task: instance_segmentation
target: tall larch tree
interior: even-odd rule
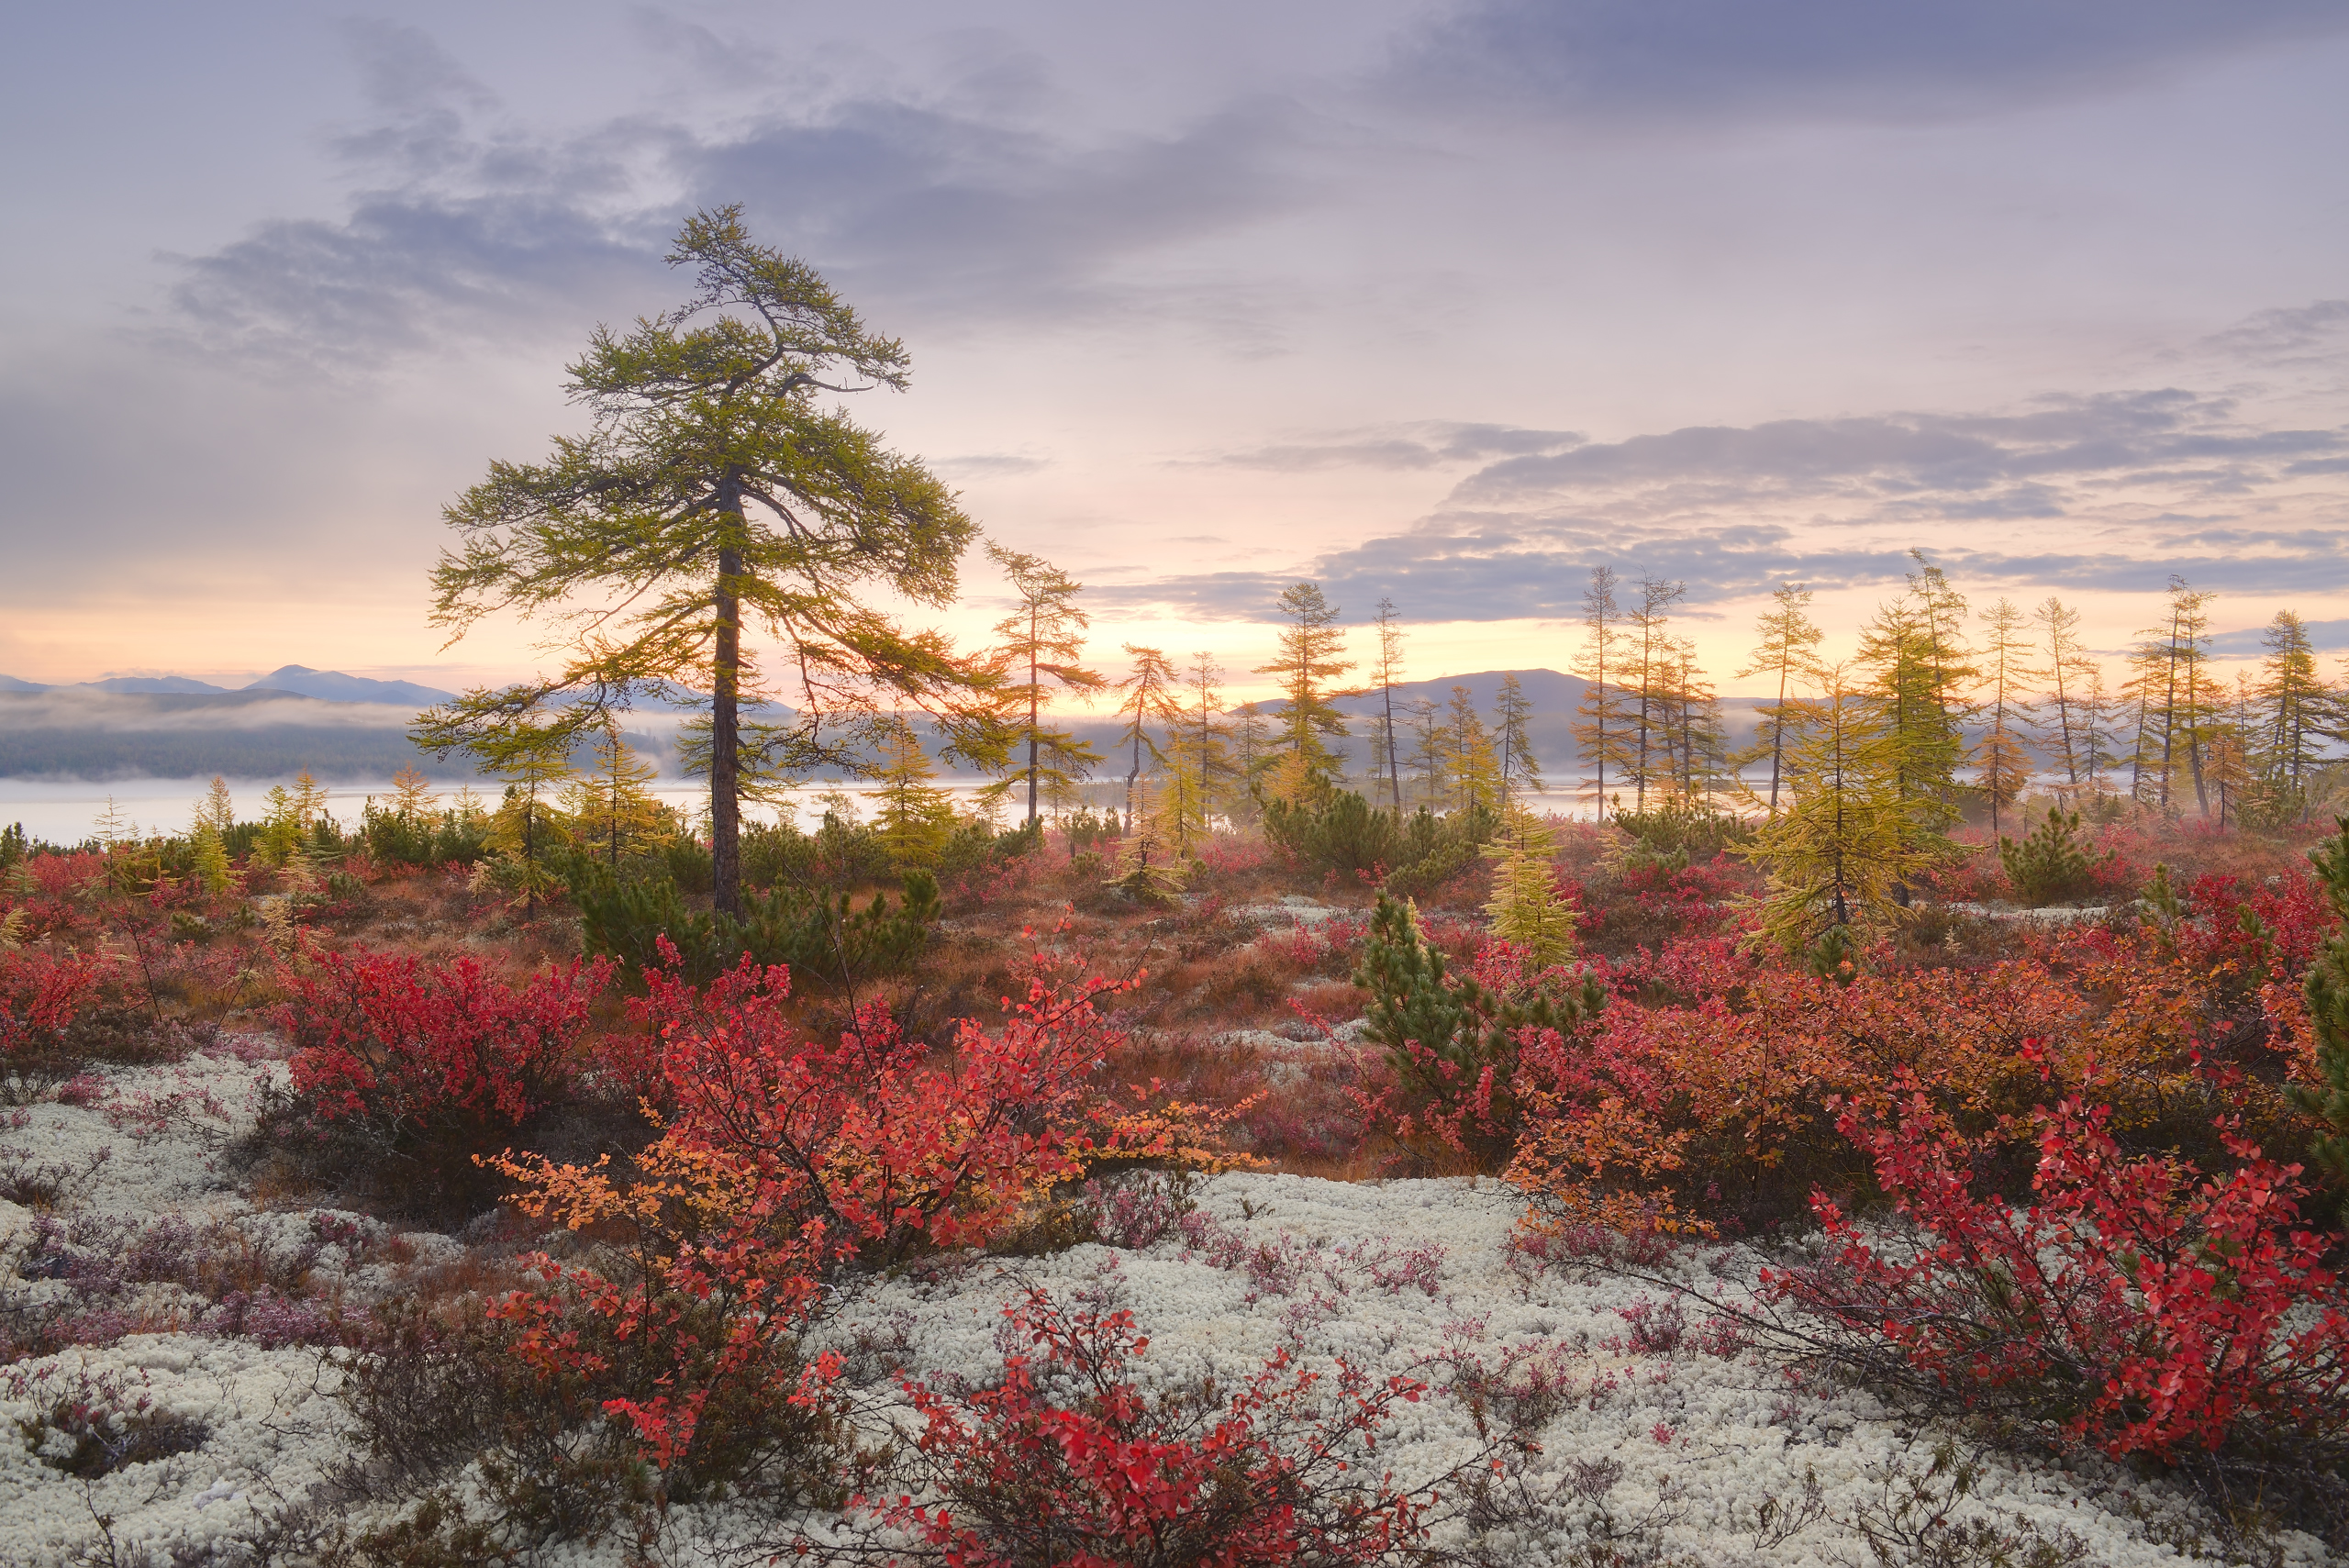
[[[1580,760],[1591,770],[1588,775],[1597,804],[1596,819],[1604,821],[1608,800],[1607,775],[1610,763],[1617,768],[1619,780],[1631,755],[1622,684],[1623,611],[1616,594],[1620,583],[1611,566],[1595,566],[1583,596],[1585,639],[1573,662],[1573,670],[1585,683],[1573,728]]]
[[[1377,760],[1383,767],[1393,813],[1399,819],[1404,810],[1396,717],[1395,688],[1403,677],[1403,644],[1407,635],[1391,598],[1381,597],[1373,617],[1378,644],[1373,673],[1373,687],[1379,695],[1381,706]]]
[[[563,805],[573,829],[590,855],[602,855],[609,865],[617,868],[623,852],[662,840],[665,811],[648,787],[657,775],[657,768],[639,756],[619,729],[617,714],[608,714],[593,744],[594,768],[577,777],[565,792]]]
[[[2205,766],[2210,791],[2217,799],[2217,826],[2223,831],[2232,821],[2238,828],[2245,826],[2244,813],[2261,792],[2258,764],[2258,703],[2255,679],[2248,670],[2236,671],[2232,689],[2218,706],[2207,733]]]
[[[1636,585],[1636,602],[1626,617],[1630,622],[1627,636],[1633,717],[1629,772],[1635,785],[1635,811],[1644,811],[1646,794],[1660,772],[1668,781],[1669,695],[1677,662],[1668,628],[1670,606],[1685,594],[1685,584],[1645,576]]]
[[[2065,771],[2067,788],[2076,791],[2084,784],[2089,748],[2082,734],[2081,698],[2089,672],[2097,666],[2081,643],[2078,629],[2080,612],[2052,595],[2032,611],[2032,619],[2044,638],[2040,651],[2044,660],[2045,699],[2034,726]]]
[[[1679,761],[1678,791],[1687,800],[1709,797],[1728,760],[1717,692],[1698,663],[1694,640],[1677,638],[1675,642],[1669,707]]]
[[[1978,786],[1989,805],[1993,835],[2000,829],[2002,810],[2021,798],[2031,773],[2031,757],[2024,739],[2033,706],[2030,695],[2047,673],[2032,663],[2034,648],[2024,612],[2003,596],[1979,617],[1987,632],[1981,652],[1984,679],[1981,707],[1985,733],[1977,751]]]
[[[874,800],[877,809],[875,828],[893,870],[900,872],[934,865],[954,832],[955,818],[950,792],[935,784],[935,770],[911,723],[902,716],[891,716],[881,741],[885,762],[878,773]]]
[[[1229,806],[1237,818],[1252,819],[1255,809],[1255,795],[1275,763],[1272,721],[1259,702],[1250,701],[1235,706],[1230,714],[1230,737],[1237,772]]]
[[[1453,685],[1444,718],[1445,765],[1453,788],[1451,801],[1453,810],[1498,809],[1501,800],[1499,762],[1490,733],[1478,712],[1472,690],[1464,684]]]
[[[2296,816],[2305,818],[2308,810],[2307,773],[2322,760],[2322,741],[2339,727],[2340,704],[2321,678],[2311,638],[2301,617],[2290,609],[2279,610],[2263,632],[2263,656],[2256,687],[2260,709],[2260,767],[2269,788],[2292,795]]]
[[[1515,800],[1527,794],[1539,794],[1543,788],[1540,762],[1532,745],[1531,731],[1533,709],[1516,672],[1505,673],[1497,698],[1493,728],[1494,747],[1498,761],[1500,795],[1505,801]]]
[[[1818,675],[1819,696],[1800,702],[1787,757],[1795,798],[1791,807],[1761,825],[1749,852],[1767,869],[1770,888],[1760,907],[1762,933],[1788,952],[1811,952],[1831,938],[1846,951],[1895,919],[1908,879],[1931,862],[1915,840],[1902,789],[1900,748],[1880,693],[1856,680],[1846,667],[1834,665]]]
[[[1183,718],[1180,693],[1181,678],[1159,648],[1128,643],[1123,648],[1131,662],[1129,674],[1117,684],[1119,716],[1124,728],[1118,745],[1131,751],[1127,780],[1126,832],[1134,832],[1143,812],[1137,796],[1146,751],[1153,765],[1163,760],[1163,751],[1152,731],[1153,725],[1170,730],[1179,728]]]
[[[1346,645],[1345,631],[1336,625],[1339,610],[1329,604],[1319,584],[1300,581],[1283,592],[1276,606],[1287,624],[1281,627],[1275,660],[1252,673],[1277,676],[1285,697],[1280,717],[1280,759],[1273,776],[1274,794],[1291,802],[1302,801],[1333,785],[1341,775],[1341,758],[1327,742],[1350,733],[1334,702],[1346,694],[1338,683],[1355,662],[1342,657]]]
[[[1013,550],[991,541],[985,552],[1003,571],[1019,602],[1014,611],[995,626],[999,641],[993,655],[1003,674],[1001,694],[1013,717],[1009,736],[1014,759],[1024,756],[1024,769],[988,786],[987,796],[998,799],[1024,778],[1027,824],[1040,822],[1042,790],[1047,782],[1073,785],[1104,760],[1091,746],[1065,728],[1047,727],[1042,717],[1045,693],[1052,688],[1089,700],[1105,684],[1101,675],[1079,663],[1090,616],[1075,603],[1083,585],[1037,555]]]
[[[1178,721],[1171,725],[1166,747],[1168,780],[1164,804],[1178,851],[1188,853],[1195,840],[1207,836],[1217,804],[1228,796],[1235,771],[1229,743],[1230,728],[1223,717],[1221,682],[1223,671],[1208,651],[1196,651],[1183,673],[1184,706]]]
[[[740,910],[739,784],[746,749],[764,767],[797,777],[826,765],[867,773],[895,711],[918,708],[945,729],[949,752],[982,768],[999,766],[1006,750],[990,671],[932,631],[909,630],[861,596],[874,590],[935,607],[953,600],[960,558],[976,531],[950,492],[920,462],[896,453],[827,398],[907,384],[909,361],[901,342],[874,335],[809,265],[751,240],[734,206],[688,218],[667,259],[696,277],[686,302],[620,332],[599,327],[565,387],[592,417],[585,435],[558,437],[542,464],[497,463],[443,514],[464,541],[434,569],[434,621],[456,637],[503,609],[555,620],[568,653],[561,673],[510,692],[478,691],[419,718],[418,740],[438,752],[495,741],[498,727],[557,692],[567,695],[550,721],[581,733],[640,695],[707,706],[710,719],[709,813],[717,907]],[[743,726],[742,708],[768,689],[744,639],[755,628],[775,644],[769,663],[787,675],[788,722]]]
[[[1419,696],[1407,705],[1413,747],[1408,760],[1412,767],[1414,779],[1422,791],[1421,805],[1432,812],[1443,809],[1449,797],[1452,780],[1449,748],[1442,707],[1431,698]]]
[[[2150,719],[2158,722],[2158,802],[2165,814],[2174,811],[2173,786],[2181,768],[2191,781],[2199,814],[2209,815],[2208,783],[2204,769],[2205,751],[2219,705],[2207,647],[2210,593],[2193,588],[2183,577],[2173,574],[2168,583],[2162,621],[2144,635],[2158,650],[2158,688],[2146,690]]]
[[[1773,590],[1772,606],[1756,621],[1757,642],[1747,662],[1733,673],[1737,680],[1762,678],[1770,683],[1776,695],[1761,706],[1754,747],[1736,759],[1741,765],[1768,756],[1770,767],[1766,810],[1773,817],[1779,811],[1789,699],[1817,681],[1823,668],[1817,651],[1825,634],[1809,617],[1812,591],[1807,585],[1782,582]]]
[[[2120,692],[2121,706],[2130,717],[2130,794],[2132,801],[2168,809],[2168,779],[2165,760],[2170,747],[2166,721],[2170,661],[2165,640],[2158,635],[2142,632],[2127,656],[2128,673]]]
[[[1909,574],[1908,595],[1883,606],[1861,635],[1859,660],[1872,673],[1875,699],[1886,717],[1910,847],[1920,855],[1929,854],[1959,818],[1956,773],[1968,758],[1964,727],[1970,709],[1965,697],[1978,673],[1968,660],[1962,617],[1966,605],[1938,569],[1913,551],[1920,568]],[[1904,901],[1909,891],[1903,883],[1898,892]]]

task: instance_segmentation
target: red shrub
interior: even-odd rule
[[[112,966],[102,955],[75,952],[55,954],[33,948],[0,950],[0,1054],[29,1049],[61,1033],[79,1012],[94,1002]]]
[[[948,1060],[934,1062],[874,1006],[834,1042],[805,1038],[785,1016],[787,973],[745,962],[702,990],[657,973],[636,1012],[660,1036],[672,1114],[663,1137],[635,1159],[633,1184],[622,1191],[604,1170],[500,1158],[492,1164],[522,1183],[521,1209],[575,1229],[610,1223],[633,1232],[634,1245],[589,1269],[537,1260],[552,1290],[517,1293],[496,1313],[521,1332],[524,1351],[559,1373],[583,1356],[579,1312],[594,1321],[594,1335],[635,1346],[646,1375],[603,1407],[626,1421],[658,1466],[687,1454],[712,1399],[785,1400],[815,1418],[829,1407],[819,1368],[803,1369],[796,1340],[821,1298],[818,1282],[852,1253],[895,1260],[921,1247],[981,1244],[1031,1197],[1108,1156],[1201,1159],[1189,1143],[1204,1118],[1186,1106],[1118,1114],[1090,1085],[1119,1041],[1094,1001],[1126,985],[1091,978],[1069,986],[1041,957],[1004,1026],[992,1033],[965,1019]]]
[[[2182,896],[2187,917],[2168,928],[2166,937],[2178,960],[2226,1000],[2242,1001],[2270,981],[2298,980],[2337,922],[2312,878],[2303,875],[2274,878],[2268,884],[2245,885],[2231,874],[2203,874],[2193,879]]]
[[[2229,1136],[2239,1169],[2210,1179],[2176,1159],[2125,1158],[2106,1129],[2112,1110],[2075,1096],[2031,1113],[2040,1149],[2035,1203],[2021,1210],[1971,1192],[1967,1147],[1919,1095],[1887,1126],[1846,1111],[1839,1125],[1873,1159],[1880,1183],[1923,1234],[1913,1255],[1891,1257],[1829,1200],[1815,1206],[1840,1251],[1825,1264],[1765,1273],[1766,1290],[1854,1341],[1881,1343],[1907,1366],[1906,1383],[2039,1428],[2052,1439],[2174,1462],[2194,1450],[2278,1451],[2278,1444],[2334,1443],[2349,1431],[2349,1329],[2331,1273],[2319,1265],[2328,1240],[2296,1226],[2301,1168],[2267,1162],[2257,1147]]]
[[[79,1064],[79,1054],[68,1047],[67,1035],[77,1018],[97,1003],[115,965],[101,955],[72,952],[59,954],[22,948],[0,951],[0,1101],[24,1105],[58,1082],[72,1077]]]
[[[96,852],[78,852],[32,855],[18,863],[9,879],[15,884],[0,901],[0,915],[15,914],[19,917],[17,935],[24,940],[72,931],[93,894],[105,886],[107,876],[106,857]]]
[[[668,1141],[722,1159],[748,1161],[773,1209],[823,1227],[826,1235],[894,1258],[920,1244],[954,1246],[982,1240],[1033,1192],[1080,1173],[1094,1151],[1095,1075],[1121,1039],[1097,1013],[1095,999],[1129,987],[1095,978],[1068,988],[1041,962],[1001,1029],[991,1032],[964,1018],[947,1061],[930,1063],[927,1048],[903,1038],[884,1005],[868,1006],[835,1043],[805,1038],[783,1014],[789,977],[780,967],[763,971],[748,960],[701,992],[673,978],[653,977],[649,995],[631,1010],[663,1040],[666,1088],[675,1109]]]
[[[1364,1564],[1403,1560],[1425,1538],[1433,1493],[1402,1491],[1374,1459],[1398,1406],[1420,1399],[1426,1385],[1400,1376],[1376,1380],[1341,1358],[1330,1395],[1319,1395],[1321,1374],[1297,1369],[1284,1349],[1227,1396],[1208,1382],[1145,1396],[1128,1378],[1128,1364],[1148,1348],[1127,1311],[1064,1310],[1034,1287],[1005,1314],[1028,1352],[1008,1356],[1000,1382],[959,1396],[908,1380],[902,1386],[925,1423],[915,1466],[940,1501],[921,1504],[907,1495],[866,1505],[883,1523],[911,1531],[931,1558],[962,1568],[1008,1568],[1046,1562],[1081,1568],[1175,1562],[1218,1568],[1290,1563]]]
[[[513,1128],[571,1093],[579,1069],[578,1046],[590,1023],[590,1009],[613,970],[606,959],[540,971],[519,988],[507,987],[470,957],[431,965],[405,955],[329,951],[317,956],[314,971],[287,970],[282,979],[289,996],[280,1018],[297,1050],[290,1067],[296,1097],[325,1121],[355,1121],[393,1145],[464,1127],[488,1134]]]

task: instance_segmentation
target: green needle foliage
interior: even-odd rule
[[[2083,894],[2092,885],[2099,864],[2077,839],[2083,821],[2081,814],[2052,806],[2046,817],[2020,842],[2000,834],[1998,840],[2000,860],[2009,884],[2020,902],[2032,906],[2041,906]],[[2109,862],[2117,852],[2109,852],[2105,859]]]
[[[1507,997],[1468,976],[1449,974],[1442,954],[1425,942],[1415,905],[1380,894],[1366,936],[1364,959],[1352,979],[1369,995],[1364,1038],[1381,1047],[1405,1084],[1439,1099],[1457,1096],[1475,1084],[1486,1067],[1493,1068],[1496,1105],[1493,1120],[1504,1128],[1513,1118],[1505,1103],[1521,1029],[1547,1028],[1567,1034],[1598,1016],[1607,997],[1597,979],[1586,973],[1575,988],[1559,996],[1538,991]]]
[[[874,336],[810,266],[751,241],[734,206],[697,214],[685,224],[668,261],[695,270],[696,288],[685,304],[619,332],[598,327],[566,388],[594,417],[585,435],[557,438],[544,464],[499,463],[443,513],[464,543],[434,569],[435,622],[460,637],[480,618],[506,609],[562,623],[570,653],[560,675],[507,692],[476,691],[420,720],[419,740],[435,750],[466,747],[559,692],[571,695],[553,722],[584,732],[639,695],[707,704],[711,717],[710,785],[714,891],[720,909],[740,907],[739,784],[746,752],[754,768],[802,777],[818,767],[868,768],[873,728],[904,708],[927,711],[952,737],[949,752],[983,766],[1000,764],[1006,745],[989,693],[997,677],[932,632],[907,630],[859,597],[873,589],[939,607],[954,598],[958,562],[976,529],[938,478],[822,400],[832,395],[907,385],[909,361],[901,342]],[[785,720],[744,725],[741,708],[762,695],[761,672],[742,639],[751,628],[766,633],[793,684]]]
[[[1946,840],[1920,839],[1903,791],[1904,747],[1884,703],[1853,688],[1841,668],[1823,673],[1821,697],[1803,703],[1793,723],[1787,762],[1796,793],[1794,805],[1763,825],[1744,851],[1767,867],[1770,891],[1760,904],[1762,935],[1789,952],[1807,953],[1834,928],[1854,927],[1868,935],[1898,917],[1898,894],[1908,877],[1932,865]],[[1838,936],[1838,953],[1849,951],[1852,932]]]
[[[831,899],[813,890],[778,885],[763,899],[752,895],[740,917],[723,911],[689,912],[673,878],[624,882],[590,856],[578,856],[570,864],[569,891],[582,916],[583,944],[590,956],[609,956],[620,962],[625,984],[640,990],[643,971],[666,967],[657,941],[665,935],[677,952],[684,979],[704,985],[748,954],[758,964],[786,966],[798,984],[813,980],[851,990],[865,977],[904,970],[920,954],[943,907],[935,876],[924,869],[906,873],[896,906],[884,894],[857,910],[845,892]]]
[[[1517,946],[1535,970],[1546,970],[1568,961],[1575,951],[1575,910],[1556,884],[1554,836],[1545,823],[1520,806],[1513,805],[1504,814],[1502,829],[1485,851],[1496,861],[1492,897],[1486,906],[1494,936]]]
[[[995,629],[1003,641],[994,654],[1006,677],[1002,694],[1011,718],[1011,740],[1025,755],[1024,767],[988,786],[983,795],[1000,799],[1025,780],[1028,824],[1039,822],[1043,796],[1069,791],[1104,760],[1089,744],[1063,728],[1049,728],[1042,709],[1048,682],[1087,700],[1106,685],[1102,675],[1079,664],[1090,616],[1074,602],[1083,585],[1040,557],[990,543],[985,552],[1005,573],[1020,603]]]

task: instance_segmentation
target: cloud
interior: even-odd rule
[[[2190,0],[1924,0],[1895,5],[1863,0],[1481,0],[1429,25],[1398,47],[1388,86],[1403,97],[1456,111],[1550,114],[1687,124],[1763,117],[1910,121],[1954,117],[2141,83],[2235,52],[2314,39],[2349,29],[2349,15],[2331,0],[2242,0],[2221,6]]]
[[[1051,459],[1008,452],[985,452],[931,460],[929,466],[950,478],[967,477],[975,478],[1013,477],[1033,473],[1051,467]]]
[[[250,236],[209,255],[186,258],[171,298],[184,329],[207,351],[274,364],[297,362],[354,379],[384,369],[385,358],[485,334],[501,339],[558,321],[576,330],[577,301],[621,293],[625,284],[653,282],[660,272],[656,251],[614,234],[608,227],[559,200],[527,201],[507,196],[451,198],[386,195],[363,201],[343,223],[281,220],[261,225]]]
[[[2066,590],[2158,591],[2172,572],[2225,592],[2321,593],[2349,588],[2349,502],[2304,484],[2349,455],[2349,429],[2266,429],[2244,420],[2231,400],[2175,389],[2043,398],[2015,413],[1894,414],[1685,428],[1601,443],[1553,440],[1558,450],[1497,457],[1458,483],[1445,504],[1408,529],[1321,554],[1289,572],[1225,571],[1103,588],[1111,603],[1174,605],[1213,617],[1260,617],[1281,586],[1301,575],[1358,611],[1388,594],[1416,620],[1483,620],[1572,617],[1592,565],[1687,583],[1691,606],[1749,595],[1784,579],[1831,589],[1898,582],[1911,566],[1908,547],[1921,542],[1954,573],[1999,585],[2059,584]],[[1335,442],[1295,450],[1331,462],[1377,444]]]
[[[2260,627],[2214,635],[2207,640],[2210,651],[2220,657],[2254,657],[2264,652],[2267,628]],[[2349,650],[2349,619],[2305,621],[2304,628],[2313,648],[2321,651]]]
[[[1031,128],[1001,106],[1034,95],[1017,83],[1041,67],[974,47],[962,61],[967,74],[916,97],[877,90],[824,95],[814,109],[751,114],[707,133],[674,118],[620,116],[563,136],[502,126],[496,99],[418,29],[369,22],[345,29],[374,118],[330,142],[358,190],[343,219],[272,219],[209,254],[168,256],[181,274],[170,295],[176,328],[207,352],[360,373],[376,359],[609,315],[678,293],[659,261],[680,216],[696,206],[742,201],[760,237],[814,261],[860,295],[959,323],[978,317],[1072,324],[1111,315],[1158,315],[1243,347],[1277,347],[1276,320],[1297,302],[1286,285],[1149,275],[1146,257],[1267,216],[1292,214],[1314,199],[1311,181],[1284,164],[1304,111],[1282,100],[1225,106],[1171,131],[1072,141]],[[732,46],[698,28],[643,16],[636,25],[665,51],[694,61]]]
[[[1175,462],[1174,466],[1228,467],[1285,473],[1302,473],[1341,468],[1367,468],[1402,471],[1459,465],[1499,456],[1546,455],[1577,447],[1587,439],[1576,432],[1522,428],[1492,424],[1424,422],[1339,433],[1321,439],[1268,446]]]
[[[1782,495],[1957,495],[1979,497],[1971,515],[2048,516],[2061,509],[2054,480],[2156,478],[2171,483],[2213,485],[2272,473],[2279,462],[2349,451],[2349,431],[2260,429],[2234,423],[2232,401],[2171,388],[2042,400],[2040,406],[2014,415],[1892,414],[1854,417],[1780,420],[1750,427],[1697,427],[1494,463],[1460,484],[1456,499],[1486,503],[1598,489],[1722,486]]]
[[[2326,299],[2301,306],[2261,311],[2204,340],[2202,347],[2254,363],[2273,365],[2303,364],[2338,359],[2349,346],[2349,299]]]

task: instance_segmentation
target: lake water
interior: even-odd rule
[[[145,832],[184,833],[210,778],[133,778],[102,782],[0,777],[0,826],[20,821],[29,838],[61,844],[78,843],[95,835],[110,805],[118,817]],[[368,795],[389,797],[396,792],[387,779],[327,785],[328,809],[345,827],[357,823]],[[265,793],[273,785],[293,786],[293,778],[228,779],[238,819],[257,819],[265,812]],[[706,807],[707,785],[696,779],[654,781],[650,792],[693,817]],[[817,797],[833,785],[810,785],[793,792],[800,819],[810,826],[825,806]],[[937,782],[959,798],[973,796],[986,780],[942,778]],[[774,822],[779,813],[772,806],[745,802],[745,818]],[[871,785],[841,786],[869,816]],[[504,786],[486,781],[474,787],[487,801],[497,799]],[[457,789],[435,784],[443,799],[454,796]]]
[[[63,845],[92,838],[110,802],[117,816],[145,831],[184,833],[198,800],[209,790],[209,778],[134,778],[103,782],[0,777],[0,826],[21,821],[28,837]],[[355,824],[369,795],[388,797],[395,792],[387,779],[328,785],[328,810],[345,826]],[[872,785],[804,785],[791,794],[800,822],[811,827],[825,807],[818,796],[838,787],[860,804],[860,815],[870,816]],[[694,818],[705,809],[707,786],[696,779],[655,780],[651,792]],[[239,819],[256,819],[263,814],[265,792],[273,784],[293,785],[289,777],[228,780]],[[1536,810],[1580,818],[1590,815],[1587,797],[1552,793],[1531,797]],[[1123,800],[1122,780],[1096,781],[1085,786],[1088,802],[1100,809]],[[937,782],[962,801],[971,798],[988,781],[976,777],[942,777]],[[772,821],[779,815],[774,806],[745,802],[747,819]],[[503,786],[486,782],[475,787],[485,798],[495,799]],[[1004,817],[1008,824],[1017,819],[1017,801]],[[435,784],[445,798],[456,790]]]

